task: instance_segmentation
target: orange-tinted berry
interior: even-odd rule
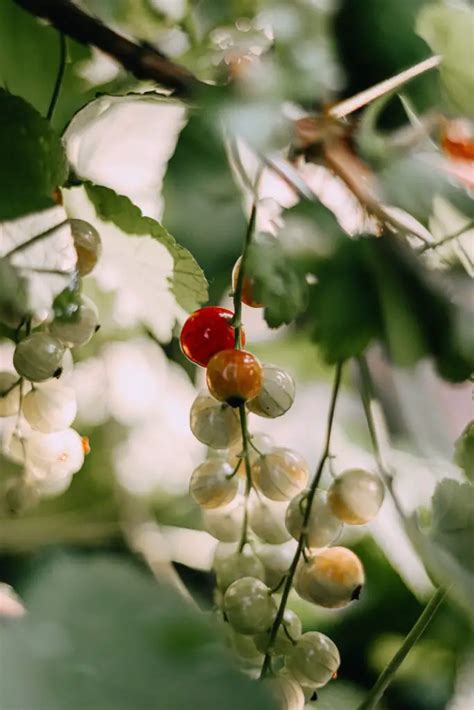
[[[253,308],[260,308],[264,305],[255,300],[253,293],[253,285],[252,281],[248,276],[244,275],[242,290],[242,302],[246,305]],[[234,291],[237,287],[237,283],[240,270],[241,261],[241,257],[239,257],[234,266],[232,274],[232,284]]]
[[[472,130],[467,121],[459,120],[454,120],[447,123],[442,135],[441,141],[444,152],[451,158],[457,160],[474,161],[474,136]]]
[[[263,372],[261,364],[252,354],[245,351],[234,349],[227,349],[217,353],[210,360],[207,369],[207,382],[209,390],[214,397],[235,407],[256,396],[262,387]]]

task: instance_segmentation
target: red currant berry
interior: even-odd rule
[[[244,275],[242,287],[242,295],[241,293],[242,302],[246,305],[253,308],[260,308],[264,305],[255,300],[253,293],[253,282],[248,276]],[[237,287],[237,283],[240,270],[242,257],[239,257],[234,266],[232,274],[232,284],[234,291]]]
[[[206,367],[214,354],[234,347],[235,331],[230,323],[234,314],[228,309],[212,306],[208,306],[195,311],[186,321],[181,331],[180,342],[181,348],[185,356],[191,361]],[[242,342],[245,343],[245,337],[242,332]]]
[[[215,354],[209,362],[207,369],[207,382],[210,392],[216,399],[226,402],[231,406],[236,407],[257,395],[262,387],[263,369],[259,361],[252,354],[245,351],[234,349],[226,349]]]

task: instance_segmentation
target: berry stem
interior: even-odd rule
[[[65,71],[67,54],[67,50],[66,37],[63,32],[59,32],[59,60],[58,71],[52,95],[46,116],[47,120],[51,120],[53,116],[60,93]]]
[[[448,235],[438,241],[426,243],[417,250],[417,254],[421,254],[429,250],[433,250],[457,238],[474,227],[474,220],[471,220],[451,234]]]
[[[24,242],[11,249],[8,253],[4,255],[4,258],[9,258],[15,254],[31,246],[35,243],[43,239],[48,237],[68,223],[67,219],[53,226],[41,233],[30,238]]]
[[[242,454],[245,466],[246,482],[244,508],[244,517],[241,537],[238,550],[241,553],[247,541],[248,515],[248,500],[252,488],[251,469],[249,454],[249,437],[246,408],[243,402],[239,407],[239,412],[243,445],[243,449]]]
[[[303,520],[301,533],[298,541],[298,545],[286,578],[279,607],[270,634],[268,649],[263,662],[260,678],[264,678],[270,670],[271,660],[271,653],[278,631],[283,619],[289,595],[293,585],[293,581],[300,558],[304,550],[308,524],[313,500],[321,478],[326,461],[329,456],[336,404],[340,388],[343,363],[337,363],[328,414],[327,428],[324,449],[318,464],[314,478],[309,489]]]
[[[246,232],[244,242],[236,286],[233,297],[234,307],[234,315],[232,320],[232,324],[235,329],[235,348],[241,349],[242,311],[242,293],[245,275],[245,268],[247,259],[248,251],[251,241],[255,225],[257,208],[256,198],[253,203]]]
[[[438,589],[432,597],[415,623],[405,638],[401,646],[383,671],[370,691],[366,699],[358,706],[357,710],[374,710],[378,705],[381,700],[384,693],[392,681],[399,668],[412,648],[417,642],[428,626],[445,598],[446,592],[444,589]]]

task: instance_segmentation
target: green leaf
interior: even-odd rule
[[[451,479],[443,479],[437,486],[432,500],[433,510],[433,517],[431,531],[431,540],[439,546],[460,564],[462,568],[474,574],[474,548],[473,544],[474,534],[474,487],[469,483],[460,483]]]
[[[18,324],[29,311],[28,302],[27,284],[24,278],[20,276],[14,266],[5,258],[0,258],[0,324],[5,324],[7,328],[14,327]],[[8,329],[5,333],[8,338]]]
[[[434,52],[442,55],[442,62],[440,66],[440,76],[442,84],[454,110],[467,117],[474,118],[474,103],[472,99],[474,92],[474,73],[472,69],[472,46],[474,34],[474,9],[468,5],[452,5],[433,4],[423,7],[417,18],[416,28],[417,32],[429,45]]]
[[[91,557],[56,555],[50,562],[34,572],[32,585],[21,592],[28,614],[23,618],[2,625],[0,676],[2,707],[43,710],[71,710],[76,707],[91,710],[130,710],[134,708],[159,708],[163,710],[226,708],[230,710],[269,710],[274,707],[261,685],[240,674],[207,615],[182,600],[175,591],[159,585],[138,566],[102,555]]]
[[[203,272],[189,251],[178,243],[159,222],[151,218],[143,216],[140,210],[126,197],[118,194],[106,187],[85,183],[87,193],[94,205],[100,220],[112,222],[125,233],[136,235],[147,235],[155,239],[166,247],[174,259],[174,265],[172,283],[172,290],[179,305],[190,313],[208,300],[207,282]]]
[[[41,116],[33,107],[21,98],[10,94],[6,90],[0,89],[0,183],[2,187],[0,194],[0,220],[11,219],[53,205],[52,195],[54,190],[65,181],[67,174],[67,160],[60,138],[51,127],[48,121]]]
[[[454,459],[456,464],[462,469],[469,480],[473,483],[474,481],[474,420],[471,420],[455,443],[455,454]]]
[[[459,320],[464,314],[452,304],[446,293],[435,283],[410,250],[398,238],[386,235],[380,239],[363,237],[356,240],[347,239],[341,242],[334,253],[313,263],[309,270],[316,276],[317,282],[310,290],[310,305],[307,312],[306,321],[326,360],[331,363],[358,355],[375,339],[384,343],[393,362],[403,367],[411,366],[421,358],[431,356],[435,360],[439,373],[448,380],[462,381],[468,378],[472,370],[474,353],[465,353],[459,335]]]
[[[272,238],[253,242],[248,250],[247,272],[253,283],[253,290],[256,300],[265,304],[265,320],[272,329],[292,321],[303,312],[307,304],[308,288],[304,274],[298,268],[287,256],[280,243]]]

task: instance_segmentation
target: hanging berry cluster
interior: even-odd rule
[[[318,488],[324,465],[329,458],[332,423],[341,374],[341,366],[337,371],[330,411],[326,446],[315,476],[311,482],[308,465],[300,454],[285,447],[275,446],[268,434],[250,434],[247,421],[249,412],[264,418],[275,418],[284,415],[293,405],[296,385],[289,374],[275,365],[261,364],[255,356],[242,349],[246,339],[240,325],[241,303],[254,307],[262,305],[254,300],[251,280],[240,272],[244,258],[240,258],[235,267],[233,277],[235,313],[220,307],[204,307],[192,314],[181,331],[181,349],[191,361],[205,367],[208,390],[198,395],[191,408],[190,427],[197,439],[208,447],[208,459],[196,468],[190,479],[190,494],[201,507],[206,528],[218,541],[213,567],[216,577],[216,603],[224,620],[229,642],[246,668],[254,673],[260,667],[260,677],[271,675],[270,682],[283,707],[303,708],[304,702],[336,675],[340,664],[339,650],[331,639],[316,631],[303,633],[300,618],[286,606],[292,588],[305,600],[329,609],[343,608],[359,597],[364,581],[364,571],[360,560],[350,549],[335,545],[344,524],[359,525],[372,521],[383,503],[384,487],[380,477],[361,469],[349,469],[336,477],[327,491]]]
[[[13,356],[13,365],[17,375],[10,372],[0,372],[0,417],[13,417],[12,425],[5,427],[1,449],[3,456],[23,466],[23,475],[10,482],[6,497],[12,510],[17,510],[42,495],[54,495],[62,492],[68,487],[73,475],[82,467],[85,454],[89,453],[89,443],[86,437],[82,437],[71,427],[77,412],[75,391],[62,382],[71,370],[73,361],[70,349],[87,344],[99,328],[97,307],[89,298],[81,293],[78,303],[74,303],[72,316],[68,319],[48,318],[38,324],[28,316],[16,324],[17,342]],[[91,272],[99,259],[102,249],[100,236],[93,226],[83,220],[71,219],[70,224],[77,260],[73,283],[80,288],[81,278]]]

